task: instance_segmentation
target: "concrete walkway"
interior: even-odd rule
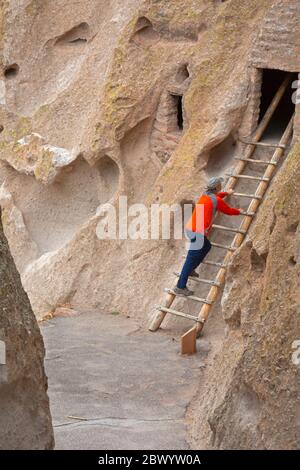
[[[113,315],[102,315],[95,313],[86,313],[73,318],[57,318],[42,324],[41,329],[44,337],[46,349],[46,370],[49,381],[49,391],[56,443],[56,449],[96,449],[100,450],[149,449],[189,449],[186,440],[185,414],[187,406],[196,392],[203,364],[199,355],[191,357],[182,357],[178,354],[179,344],[162,332],[152,333],[139,329],[136,323],[131,319]],[[73,419],[69,416],[82,418],[82,420]]]

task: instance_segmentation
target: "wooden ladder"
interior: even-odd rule
[[[176,293],[171,289],[164,289],[167,293],[165,304],[155,308],[159,311],[152,320],[148,330],[153,332],[158,330],[167,313],[194,321],[195,325],[184,334],[181,338],[181,354],[192,354],[196,352],[196,340],[201,332],[213,306],[224,283],[225,279],[226,269],[235,251],[243,242],[253,219],[266,192],[280,160],[283,155],[292,135],[293,129],[293,116],[290,121],[278,144],[270,144],[260,141],[291,81],[290,77],[286,77],[273,99],[263,118],[250,141],[241,140],[246,146],[243,157],[235,157],[238,162],[235,168],[235,172],[231,175],[226,187],[225,191],[235,188],[237,182],[241,179],[247,179],[257,181],[258,185],[255,194],[249,194],[234,192],[233,195],[247,198],[251,200],[249,205],[247,211],[241,213],[243,219],[238,229],[212,224],[212,230],[221,230],[234,233],[234,238],[230,246],[222,245],[218,243],[211,243],[213,247],[219,248],[225,250],[226,254],[222,262],[206,261],[205,259],[201,264],[219,267],[215,280],[204,279],[193,277],[189,278],[195,282],[209,284],[211,287],[206,298],[201,298],[193,295],[186,298],[202,304],[198,317],[171,308],[172,304],[176,297]],[[264,161],[251,158],[257,146],[266,146],[276,148],[270,161]],[[261,177],[257,177],[243,174],[249,163],[265,167],[264,173]],[[179,272],[174,274],[178,276]]]

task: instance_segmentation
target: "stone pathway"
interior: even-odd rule
[[[46,348],[46,372],[48,376],[50,401],[56,440],[56,449],[96,449],[100,450],[149,449],[187,449],[185,418],[186,409],[197,389],[203,364],[200,354],[190,357],[179,356],[179,344],[163,332],[153,333],[140,329],[134,320],[119,316],[98,314],[94,312],[70,318],[55,318],[41,326]],[[80,420],[70,418],[70,416],[81,418]]]

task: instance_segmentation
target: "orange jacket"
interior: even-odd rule
[[[208,194],[203,194],[198,201],[193,212],[191,217],[186,225],[186,229],[195,232],[208,234],[210,230],[213,221],[214,213],[214,204],[211,198]],[[229,194],[226,192],[221,192],[216,195],[217,206],[216,207],[216,211],[218,211],[228,215],[239,215],[241,210],[231,207],[222,200]]]

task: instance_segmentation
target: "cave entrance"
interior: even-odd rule
[[[271,102],[283,81],[289,74],[291,81],[287,89],[270,122],[264,134],[264,140],[273,139],[276,141],[281,138],[287,126],[295,111],[295,104],[292,99],[295,90],[292,86],[293,82],[298,79],[298,74],[274,69],[264,69],[262,72],[262,78],[261,97],[259,119],[259,123],[261,122]]]
[[[163,164],[166,163],[179,144],[181,138],[185,127],[185,119],[183,103],[183,93],[173,89],[171,90],[165,90],[162,94],[157,110],[156,117],[153,126],[151,137],[151,149],[156,156],[159,162]]]
[[[184,120],[183,113],[183,96],[181,95],[177,95],[171,94],[172,103],[173,103],[174,114],[176,118],[176,130],[178,131],[182,131],[183,129]]]

